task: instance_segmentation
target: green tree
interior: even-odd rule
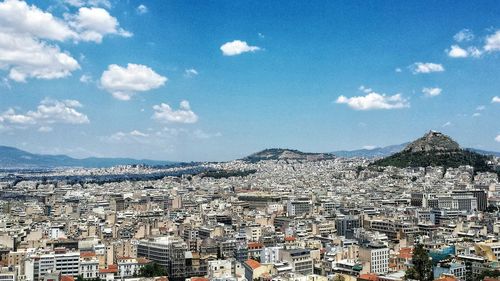
[[[415,247],[413,252],[412,263],[413,266],[409,268],[406,272],[405,276],[405,280],[433,281],[433,271],[432,262],[429,256],[428,251],[424,248],[422,244],[417,244]]]
[[[165,276],[168,274],[167,273],[164,267],[156,263],[149,263],[141,268],[139,274],[139,276],[144,277],[150,277]]]

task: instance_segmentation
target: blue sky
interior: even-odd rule
[[[39,153],[66,154],[77,157],[98,156],[119,156],[168,160],[231,160],[265,148],[280,147],[319,152],[396,144],[415,139],[431,129],[446,132],[464,146],[500,151],[500,3],[496,1],[414,1],[235,1],[180,1],[52,0],[36,1],[2,0],[0,7],[0,143]]]

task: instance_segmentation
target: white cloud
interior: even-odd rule
[[[191,78],[198,75],[199,74],[197,70],[193,68],[188,68],[190,69],[185,69],[184,73],[184,77],[189,78]]]
[[[95,7],[99,6],[109,8],[111,8],[111,4],[109,0],[65,0],[64,2],[72,6],[77,7],[88,6]]]
[[[489,52],[498,51],[500,51],[500,30],[497,30],[495,33],[488,36],[487,35],[486,41],[486,45],[485,43],[484,49]]]
[[[468,54],[467,50],[464,49],[457,45],[452,45],[450,50],[448,51],[448,55],[449,57],[458,58],[464,58],[468,56]]]
[[[461,46],[456,45],[452,45],[449,50],[446,50],[449,57],[456,58],[461,58],[472,57],[477,58],[481,56],[482,52],[477,48],[473,46],[469,47],[466,49],[459,47]]]
[[[66,100],[62,101],[46,99],[40,103],[35,111],[29,111],[25,113],[17,113],[14,108],[10,108],[6,111],[0,114],[0,123],[7,126],[26,125],[42,125],[38,130],[47,132],[50,124],[84,124],[89,123],[88,117],[84,114],[78,111],[77,108],[83,107],[77,100]]]
[[[443,127],[443,128],[451,126],[453,124],[449,121],[447,122],[441,126]]]
[[[125,37],[131,37],[133,34],[119,27],[119,24],[116,18],[110,15],[108,11],[102,8],[94,7],[80,7],[77,15],[67,15],[67,19],[70,21],[70,25],[79,32],[79,39],[85,41],[92,41],[97,43],[101,43],[104,36],[109,34],[113,34]]]
[[[401,68],[397,68],[396,67],[395,72],[400,73],[402,72],[402,69]]]
[[[430,88],[424,87],[422,90],[422,92],[425,96],[430,97],[434,97],[440,95],[442,91],[442,89],[437,87]]]
[[[92,82],[92,76],[87,74],[83,74],[80,78],[79,81],[83,83],[87,84]]]
[[[500,103],[500,97],[498,96],[494,96],[492,99],[491,103]]]
[[[29,6],[26,2],[15,0],[7,0],[0,3],[0,32],[13,33],[22,36],[34,36],[42,39],[46,39],[62,41],[76,36],[75,32],[68,27],[65,22],[53,16],[51,13],[45,12],[33,5]]]
[[[471,30],[467,29],[463,29],[453,36],[454,40],[458,42],[465,42],[470,41],[474,39],[474,35]]]
[[[0,32],[0,69],[5,69],[9,71],[8,77],[13,80],[19,82],[24,82],[27,78],[50,79],[62,78],[71,75],[72,72],[80,68],[78,63],[69,53],[63,52],[57,47],[40,41],[30,36],[18,35]]]
[[[100,81],[103,88],[109,92],[116,98],[122,100],[130,100],[131,97],[138,92],[143,92],[158,88],[164,85],[168,79],[165,77],[158,74],[150,68],[144,65],[135,64],[129,63],[126,68],[115,64],[109,65],[107,70],[103,72]]]
[[[368,150],[372,150],[376,148],[377,148],[377,146],[371,145],[366,145],[362,147],[363,149]]]
[[[143,137],[148,137],[149,135],[145,133],[141,132],[137,130],[134,130],[130,132],[131,137],[132,136]]]
[[[147,13],[148,11],[147,5],[146,7],[144,4],[140,4],[136,9],[136,12],[141,15]]]
[[[198,116],[191,110],[189,102],[183,99],[180,104],[180,108],[177,110],[173,110],[168,104],[162,103],[158,105],[153,106],[154,114],[152,118],[161,122],[170,123],[196,123],[198,120]]]
[[[472,47],[467,48],[468,55],[471,57],[478,58],[484,53],[476,47],[472,46]]]
[[[431,63],[427,63],[417,62],[410,66],[411,71],[412,69],[413,74],[426,73],[438,72],[442,72],[445,70],[443,66],[441,64]]]
[[[480,105],[476,107],[477,112],[478,111],[482,111],[485,110],[486,107],[484,105]]]
[[[500,142],[500,135],[497,135],[495,138],[496,143],[497,142]]]
[[[9,79],[19,82],[25,82],[28,78],[43,79],[55,79],[67,77],[74,71],[80,68],[79,62],[67,52],[61,50],[53,41],[61,42],[71,40],[75,42],[82,41],[88,41],[101,42],[104,36],[108,34],[114,34],[122,36],[131,36],[132,34],[120,28],[117,20],[104,9],[95,7],[79,7],[77,14],[65,14],[64,19],[56,17],[48,11],[44,11],[34,5],[29,5],[25,1],[13,0],[6,0],[0,3],[0,70],[7,71]],[[70,4],[77,6],[109,6],[109,1],[99,0],[68,0]]]
[[[261,48],[257,46],[251,46],[247,44],[247,42],[239,40],[234,40],[234,41],[223,44],[220,48],[220,49],[225,56],[233,56],[248,52],[254,52],[260,50],[261,50]]]
[[[406,108],[410,106],[408,100],[404,98],[401,94],[397,94],[390,96],[385,95],[387,94],[380,94],[372,91],[363,96],[357,96],[348,98],[342,95],[337,98],[336,103],[341,104],[346,104],[350,107],[356,110],[367,110],[390,109],[397,109]]]
[[[481,115],[481,113],[477,112],[475,113],[474,114],[473,112],[472,117],[480,117]]]

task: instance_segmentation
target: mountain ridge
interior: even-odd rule
[[[123,165],[138,165],[142,164],[151,166],[168,165],[174,164],[177,162],[144,159],[122,158],[109,158],[91,157],[79,159],[64,155],[51,155],[31,153],[14,147],[6,146],[0,146],[0,167],[7,168],[46,168],[69,167],[99,168]]]

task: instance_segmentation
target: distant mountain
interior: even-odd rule
[[[330,153],[338,157],[351,158],[359,157],[368,158],[376,158],[387,157],[394,154],[402,151],[406,146],[410,144],[409,142],[401,144],[382,147],[378,147],[371,149],[347,150],[335,151]],[[493,156],[500,157],[500,152],[490,151],[472,148],[465,148],[465,149],[479,154],[489,156],[487,155]]]
[[[44,155],[31,153],[12,147],[4,146],[0,146],[0,168],[44,168],[67,167],[80,167],[91,168],[108,167],[120,165],[127,165],[142,164],[154,166],[159,165],[166,165],[173,164],[175,162],[150,160],[142,159],[140,160],[128,158],[97,158],[95,157],[80,159],[73,158],[65,155]]]
[[[483,150],[479,149],[471,148],[464,148],[467,150],[471,151],[484,155],[489,155],[497,157],[500,157],[500,152],[488,151]]]
[[[346,150],[331,152],[335,155],[339,157],[352,158],[357,157],[370,158],[374,158],[385,157],[393,154],[399,152],[405,148],[409,143],[405,143],[403,144],[386,146],[384,147],[378,147],[371,149],[364,149],[354,150],[348,151]]]
[[[457,142],[440,132],[430,131],[422,137],[408,144],[402,151],[387,157],[375,161],[372,165],[379,166],[413,167],[442,166],[446,168],[455,168],[464,165],[470,165],[478,172],[493,171],[487,163],[491,156],[486,156],[470,150],[465,149],[461,149]]]
[[[307,153],[296,150],[288,149],[282,149],[274,148],[272,149],[266,149],[262,151],[252,154],[242,159],[243,160],[249,162],[258,162],[264,160],[305,160],[314,161],[321,160],[334,159],[335,155],[328,153]]]

